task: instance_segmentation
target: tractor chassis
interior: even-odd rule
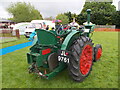
[[[37,39],[36,43],[34,43],[30,49],[30,51],[31,52],[27,53],[27,60],[30,65],[29,69],[28,67],[29,73],[33,73],[37,75],[39,77],[47,79],[50,79],[57,75],[57,74],[63,70],[68,67],[69,73],[69,74],[73,80],[77,82],[81,82],[88,76],[92,69],[93,61],[99,61],[102,54],[102,46],[99,44],[97,44],[94,48],[94,43],[92,43],[91,36],[94,29],[95,24],[90,24],[90,9],[87,10],[88,15],[87,26],[86,24],[83,28],[74,30],[70,29],[66,31],[64,30],[58,32],[58,30],[52,30],[48,31],[43,29],[36,29]]]
[[[59,66],[51,72],[47,74],[46,69],[44,72],[40,71],[36,65],[36,63],[32,63],[32,65],[28,68],[29,74],[32,73],[36,74],[37,76],[38,74],[38,78],[39,77],[47,79],[50,79],[55,76],[60,72],[66,68],[67,66],[65,63],[61,62],[60,62]]]

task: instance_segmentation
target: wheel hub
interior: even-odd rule
[[[99,48],[96,56],[96,60],[99,60],[102,54],[102,50],[103,49]]]
[[[84,75],[88,74],[88,73],[90,70],[92,63],[93,55],[93,51],[92,46],[88,45],[87,45],[83,48],[82,53],[80,57],[80,72]]]

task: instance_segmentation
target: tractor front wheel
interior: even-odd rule
[[[71,47],[71,52],[72,52],[70,61],[69,66],[69,71],[70,75],[72,78],[74,80],[78,82],[82,82],[85,78],[86,77],[88,76],[91,70],[93,62],[93,56],[94,58],[93,54],[94,56],[93,45],[92,40],[90,38],[83,36],[80,37],[76,40],[74,42],[72,46]]]
[[[100,60],[100,58],[102,54],[102,46],[99,44],[97,44],[94,48],[94,60],[95,62]]]

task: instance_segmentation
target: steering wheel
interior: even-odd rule
[[[66,35],[71,32],[72,32],[72,29],[68,29],[71,31],[63,30],[58,30],[63,26],[61,26],[56,30],[56,34],[60,36],[62,36]]]
[[[57,29],[56,32],[56,34],[60,36],[64,34],[66,31],[60,30]]]
[[[68,31],[64,30],[58,31],[60,30],[56,30],[56,34],[60,36],[63,36],[68,34],[73,30]]]

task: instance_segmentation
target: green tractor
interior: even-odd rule
[[[30,63],[29,69],[29,73],[34,73],[38,75],[38,76],[42,78],[49,79],[53,77],[66,68],[68,68],[69,72],[69,74],[73,80],[77,82],[81,82],[88,76],[91,71],[93,63],[93,61],[99,61],[102,53],[102,48],[100,44],[97,44],[94,48],[93,45],[92,41],[90,38],[91,35],[94,30],[94,28],[95,24],[90,24],[90,14],[91,10],[89,8],[87,11],[87,25],[84,25],[84,27],[79,29],[73,30],[72,29],[59,31],[57,30],[51,30],[49,31],[41,29],[36,29],[37,38],[37,42],[30,48],[30,52],[28,53],[27,54],[27,60],[29,65]]]

